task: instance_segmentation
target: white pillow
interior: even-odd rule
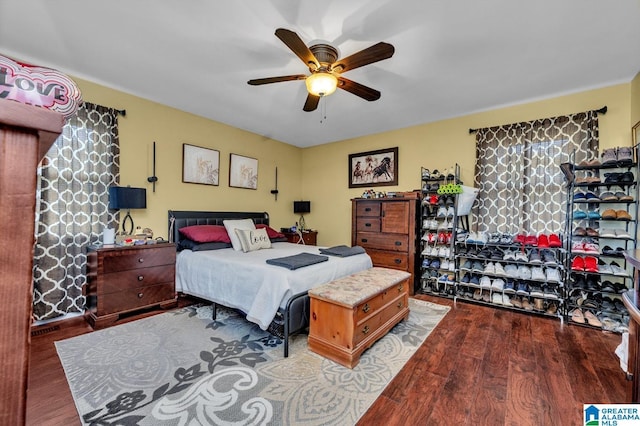
[[[235,231],[236,235],[238,236],[241,243],[242,249],[244,253],[261,249],[271,248],[271,242],[267,233],[266,229],[257,229],[253,230],[241,229],[236,228]]]
[[[236,233],[235,234],[235,229],[256,229],[255,225],[252,219],[246,218],[248,219],[230,220],[224,220],[223,223],[226,229],[232,244],[233,249],[237,251],[242,250],[242,246],[240,241]]]

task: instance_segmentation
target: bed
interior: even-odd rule
[[[284,357],[288,356],[289,338],[292,334],[305,330],[308,325],[309,307],[308,290],[316,286],[353,273],[372,267],[372,261],[366,253],[345,257],[327,256],[327,261],[293,270],[270,264],[266,261],[304,253],[319,254],[319,247],[272,240],[271,248],[247,252],[237,251],[231,248],[197,251],[186,249],[178,251],[176,263],[176,290],[180,293],[193,296],[212,302],[215,316],[216,306],[220,305],[242,311],[248,320],[284,339]],[[169,211],[169,233],[171,240],[180,246],[184,239],[180,229],[195,225],[223,225],[223,221],[229,219],[250,219],[257,225],[269,225],[269,215],[265,212],[214,212],[192,211]]]

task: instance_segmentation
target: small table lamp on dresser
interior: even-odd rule
[[[114,210],[127,209],[127,213],[122,222],[123,235],[132,235],[134,231],[134,223],[130,213],[130,209],[146,209],[146,188],[137,188],[113,186],[109,188],[109,208]],[[126,224],[130,223],[130,228],[127,230]]]
[[[304,214],[310,213],[310,201],[294,201],[294,213],[300,214],[300,218],[298,223],[300,231],[303,231],[306,227],[304,218]]]

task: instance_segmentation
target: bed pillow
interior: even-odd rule
[[[223,249],[232,247],[231,243],[221,242],[217,242],[199,243],[189,239],[184,239],[179,242],[178,247],[178,251],[186,249],[193,251],[202,251]]]
[[[242,246],[238,236],[235,231],[235,229],[244,229],[255,230],[256,228],[254,223],[252,219],[246,218],[248,219],[228,220],[224,220],[223,223],[226,230],[233,246],[234,250],[238,251],[242,250]]]
[[[282,233],[276,230],[265,224],[257,224],[255,225],[257,229],[262,229],[262,228],[266,229],[267,233],[269,237],[272,241],[273,243],[273,239],[280,239],[284,238],[286,242],[286,236]]]
[[[225,227],[221,225],[194,225],[181,228],[179,231],[184,237],[198,243],[218,242],[231,243],[230,237]]]
[[[236,228],[235,231],[236,235],[238,236],[241,243],[243,253],[244,252],[248,252],[272,247],[271,246],[271,242],[267,232],[265,228],[257,229],[240,229]]]

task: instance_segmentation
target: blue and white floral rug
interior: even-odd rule
[[[408,320],[400,323],[362,355],[359,364],[353,369],[346,368],[309,351],[307,347],[307,336],[302,334],[292,338],[289,358],[283,358],[283,342],[249,322],[232,310],[218,309],[218,321],[212,321],[210,306],[193,306],[165,313],[57,342],[56,346],[83,425],[281,425],[285,424],[324,425],[347,425],[356,423],[449,310],[446,306],[410,299],[410,314]]]

